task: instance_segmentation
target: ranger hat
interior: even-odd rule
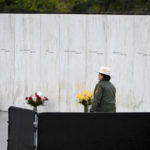
[[[109,67],[101,67],[99,71],[97,72],[105,75],[111,76],[111,72]]]

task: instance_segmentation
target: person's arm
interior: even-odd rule
[[[94,100],[92,104],[92,106],[90,110],[90,112],[94,112],[96,108],[100,103],[102,95],[102,89],[101,85],[98,85],[95,90],[94,96]]]

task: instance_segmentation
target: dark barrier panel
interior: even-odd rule
[[[25,109],[14,107],[10,107],[9,110],[9,119],[8,124],[9,122],[8,131],[8,150],[31,150],[33,149],[34,139],[34,130],[33,125],[34,117],[35,113],[33,111]]]
[[[38,150],[146,150],[150,149],[150,113],[42,113],[38,115],[39,119],[38,130]]]

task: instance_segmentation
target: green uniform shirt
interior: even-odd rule
[[[94,100],[92,104],[92,106],[90,110],[90,112],[116,112],[116,89],[113,84],[109,81],[105,81],[101,80],[103,81],[99,81],[98,85],[97,83],[94,90]]]

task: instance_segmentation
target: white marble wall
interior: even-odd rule
[[[95,85],[97,82],[97,70],[103,65],[111,67],[112,71],[112,81],[115,85],[117,89],[117,111],[150,111],[150,90],[149,92],[150,79],[150,16],[94,15],[50,14],[0,14],[0,110],[7,110],[9,106],[16,106],[30,108],[25,102],[24,97],[28,96],[36,91],[42,91],[46,97],[48,95],[49,100],[44,107],[40,107],[38,111],[61,111],[74,112],[83,111],[83,107],[76,103],[76,94],[84,89],[89,90],[93,90]]]

